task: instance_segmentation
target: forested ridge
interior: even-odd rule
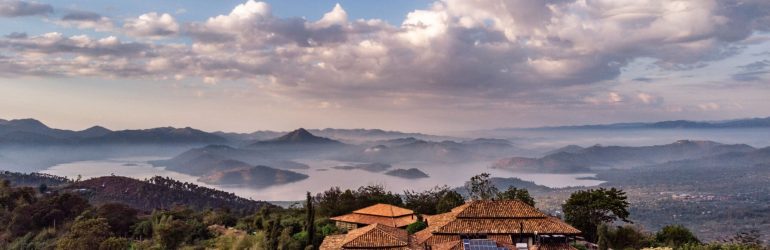
[[[467,199],[498,200],[515,199],[533,205],[537,203],[525,188],[510,187],[499,191],[487,173],[472,177],[466,184],[466,197],[447,186],[421,191],[407,191],[403,194],[393,193],[378,185],[366,186],[355,189],[332,188],[314,195],[308,192],[306,202],[283,208],[238,197],[233,194],[161,177],[142,180],[112,176],[64,183],[60,186],[35,185],[13,185],[7,178],[0,181],[0,249],[264,249],[273,250],[316,249],[327,235],[346,233],[328,218],[379,203],[386,203],[411,209],[419,215],[443,213],[464,203]],[[667,247],[673,249],[768,249],[760,239],[760,232],[753,230],[742,231],[719,242],[704,243],[685,227],[678,225],[669,225],[657,232],[650,232],[636,226],[629,219],[629,204],[624,190],[599,188],[577,191],[564,202],[562,219],[584,232],[585,240],[598,244],[599,249],[636,249],[650,247]],[[406,228],[410,234],[426,228],[425,222],[418,221]],[[21,177],[25,174],[13,174],[17,180],[56,178],[51,176]],[[572,245],[579,249],[587,249],[584,241]]]

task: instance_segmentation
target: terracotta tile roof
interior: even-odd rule
[[[473,201],[464,208],[462,210],[457,216],[459,218],[530,218],[544,217],[548,216],[537,209],[523,202],[516,200],[492,201],[483,200],[485,201]]]
[[[342,249],[342,245],[345,239],[346,235],[342,234],[338,235],[331,235],[325,236],[323,241],[319,248],[321,250],[337,250]]]
[[[396,228],[379,224],[373,224],[368,226],[352,230],[346,235],[341,248],[376,248],[399,247],[407,247],[409,244],[409,236],[406,230]]]
[[[578,234],[581,232],[570,225],[550,217],[544,218],[518,219],[473,219],[459,218],[444,225],[435,230],[434,233],[447,234],[516,234],[520,233],[533,234],[536,232],[540,234],[563,234],[567,235]],[[523,225],[523,231],[520,231],[522,227]]]
[[[510,234],[489,234],[491,235],[487,235],[487,239],[489,239],[495,241],[495,242],[505,244],[509,244],[509,245],[513,244],[513,239],[512,239]]]
[[[530,250],[577,250],[577,249],[568,244],[564,243],[560,243],[562,244],[548,244],[534,245],[530,247]]]
[[[460,240],[454,240],[449,242],[439,243],[432,246],[432,250],[464,250],[463,248],[462,241]]]
[[[520,233],[521,223],[523,223],[525,234],[532,234],[536,231],[540,234],[561,234],[568,235],[579,234],[580,231],[558,219],[547,215],[522,202],[514,201],[473,201],[458,207],[447,213],[424,217],[428,220],[428,227],[414,234],[416,243],[433,245],[458,240],[460,234],[486,234],[489,238],[506,245],[512,243],[509,235]]]
[[[414,214],[414,211],[407,209],[387,204],[380,203],[364,208],[355,211],[352,213],[359,214],[363,214],[380,216],[391,217],[398,217],[403,216],[410,215]]]
[[[360,224],[364,224],[369,225],[377,223],[395,227],[403,227],[415,222],[417,220],[416,216],[409,215],[395,218],[362,214],[351,213],[353,214],[350,214],[329,218],[334,221],[339,221]]]

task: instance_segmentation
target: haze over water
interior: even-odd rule
[[[306,160],[302,162],[310,166],[310,169],[298,170],[292,170],[311,176],[302,181],[258,189],[243,187],[212,185],[197,181],[198,177],[167,170],[161,167],[152,167],[146,161],[164,159],[155,157],[133,157],[104,160],[86,161],[75,162],[57,165],[39,172],[76,179],[80,175],[83,180],[94,177],[114,175],[143,179],[158,176],[168,177],[181,181],[219,189],[234,193],[240,196],[257,200],[279,201],[292,200],[301,200],[307,191],[314,193],[322,192],[336,186],[344,189],[349,188],[354,189],[364,185],[382,185],[391,191],[401,193],[405,190],[412,190],[421,191],[440,185],[448,185],[452,187],[461,187],[469,177],[486,171],[496,177],[515,177],[549,187],[584,186],[599,185],[603,181],[578,179],[582,177],[591,177],[595,174],[555,174],[515,173],[507,171],[487,168],[490,163],[484,162],[451,166],[433,166],[418,163],[394,165],[394,168],[419,168],[431,177],[420,179],[407,179],[359,170],[339,170],[331,167],[347,164],[342,162],[324,160],[320,161]]]

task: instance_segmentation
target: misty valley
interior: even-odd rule
[[[555,214],[560,214],[560,204],[575,190],[599,187],[620,187],[628,192],[634,220],[652,229],[675,223],[693,228],[702,237],[713,240],[726,233],[748,228],[768,229],[765,214],[770,211],[770,146],[770,118],[764,126],[716,128],[679,127],[673,128],[649,128],[575,127],[470,131],[449,135],[434,135],[375,130],[354,130],[334,129],[312,130],[299,129],[289,132],[262,131],[248,134],[202,131],[191,128],[162,128],[114,131],[99,127],[78,131],[53,129],[34,119],[0,121],[0,169],[17,172],[37,172],[79,181],[106,176],[123,176],[146,181],[158,176],[224,191],[252,200],[274,201],[281,204],[302,199],[306,192],[320,192],[334,186],[349,190],[368,185],[380,185],[393,192],[418,191],[446,185],[462,193],[469,177],[485,172],[491,174],[493,183],[501,189],[511,186],[528,189],[539,202],[537,207]],[[708,139],[728,138],[728,143]]]

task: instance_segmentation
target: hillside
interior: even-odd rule
[[[234,148],[226,145],[210,145],[204,147],[191,149],[184,152],[167,160],[152,161],[151,164],[158,166],[163,166],[172,170],[193,175],[200,175],[208,173],[212,169],[223,169],[221,162],[225,160],[236,160],[251,165],[265,165],[281,169],[307,169],[309,166],[279,157],[269,152],[260,151],[253,149]]]
[[[743,144],[728,145],[709,141],[698,141],[682,140],[670,144],[638,147],[614,146],[604,146],[598,145],[586,148],[572,147],[564,148],[541,158],[513,157],[501,159],[494,163],[492,167],[502,169],[517,171],[559,173],[574,173],[600,169],[617,168],[627,168],[664,163],[670,161],[700,158],[734,152],[747,152],[754,151],[753,147]]]
[[[18,120],[0,121],[0,145],[65,145],[74,146],[100,144],[184,144],[203,144],[224,143],[228,141],[223,137],[192,128],[178,128],[166,127],[136,130],[128,130],[112,131],[100,126],[94,126],[81,131],[68,130],[51,128],[36,119],[20,119]]]
[[[605,124],[587,125],[565,126],[530,128],[527,130],[612,130],[635,129],[721,129],[744,128],[770,128],[770,117],[764,118],[752,118],[717,121],[701,121],[679,120],[662,121],[647,123],[623,123]]]
[[[8,180],[14,186],[20,186],[39,187],[42,183],[49,187],[59,186],[69,184],[73,181],[66,178],[52,175],[37,173],[21,173],[6,171],[0,171],[0,180]]]
[[[411,168],[409,169],[396,169],[389,171],[384,174],[388,175],[407,179],[414,179],[427,178],[430,176],[416,168]]]
[[[201,181],[209,184],[222,185],[230,185],[245,186],[255,188],[263,188],[275,185],[285,184],[302,180],[308,178],[308,175],[298,173],[291,171],[277,169],[265,166],[257,165],[259,166],[247,166],[216,171],[213,171],[199,179]],[[235,165],[241,165],[236,163],[235,163]]]
[[[90,202],[97,204],[112,203],[122,203],[143,211],[151,211],[155,209],[168,209],[178,205],[184,205],[195,210],[202,210],[210,208],[226,208],[243,213],[252,213],[258,211],[262,206],[272,206],[265,202],[246,199],[226,192],[199,186],[189,183],[185,183],[162,177],[155,177],[146,181],[138,180],[126,177],[109,176],[95,178],[71,184],[62,190],[81,194],[88,198]]]
[[[380,141],[376,146],[363,147],[351,152],[348,152],[339,156],[340,160],[348,161],[367,162],[397,163],[401,162],[410,161],[432,162],[439,163],[450,163],[465,162],[479,160],[492,159],[517,152],[517,149],[508,142],[504,140],[500,140],[480,139],[460,142],[450,141],[442,141],[438,142],[421,140],[415,138],[409,137],[390,140]]]

